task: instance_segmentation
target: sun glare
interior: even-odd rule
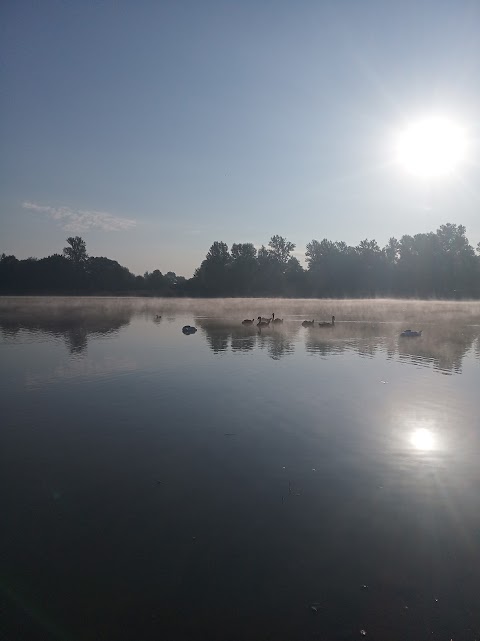
[[[453,173],[465,159],[467,146],[466,134],[463,128],[447,118],[433,116],[411,123],[397,136],[396,153],[398,162],[410,173],[419,177],[428,178],[440,177]]]
[[[410,436],[410,441],[413,447],[418,450],[425,451],[431,450],[435,448],[435,439],[433,434],[431,430],[423,428],[419,428],[412,432]]]

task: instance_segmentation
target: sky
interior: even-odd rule
[[[60,253],[68,236],[82,235],[90,255],[111,257],[137,274],[158,269],[190,277],[214,241],[265,243],[276,233],[295,243],[299,259],[312,239],[342,240],[353,245],[365,238],[375,238],[382,247],[390,237],[433,231],[446,222],[465,224],[471,245],[480,242],[480,2],[456,0],[333,0],[113,1],[83,2],[6,0],[0,6],[0,251],[22,258]],[[428,178],[412,174],[395,159],[395,140],[406,125],[432,115],[445,116],[464,130],[468,145],[464,160],[451,174]]]

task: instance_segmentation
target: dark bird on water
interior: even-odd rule
[[[259,321],[257,324],[258,327],[268,327],[271,321],[271,318],[265,320],[260,317],[259,315],[258,320]]]
[[[327,328],[329,327],[331,328],[335,326],[335,316],[332,316],[332,318],[331,322],[320,322],[318,323],[319,327],[323,327]]]

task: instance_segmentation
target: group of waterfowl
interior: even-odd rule
[[[333,328],[335,325],[335,316],[332,316],[331,321],[332,322],[328,322],[324,321],[318,322],[318,326],[324,328]],[[310,320],[305,320],[301,323],[303,327],[313,327],[315,323],[314,324],[314,320],[308,321]]]
[[[267,327],[271,324],[276,325],[283,324],[283,319],[275,318],[275,314],[273,312],[271,317],[264,317],[258,316],[256,325],[260,327]],[[253,325],[256,319],[246,319],[242,321],[242,325]]]
[[[275,318],[275,313],[272,313],[271,317],[264,317],[258,316],[256,326],[260,328],[269,327],[271,323],[273,325],[283,324],[283,319]],[[422,330],[417,331],[409,329],[406,329],[399,335],[402,337],[422,337]],[[322,321],[317,323],[318,327],[323,328],[335,328],[335,317],[333,314],[330,322]],[[310,320],[305,320],[301,323],[303,327],[314,327],[315,323],[314,319]],[[246,319],[242,321],[242,325],[250,326],[254,324],[255,319]]]
[[[260,328],[270,327],[270,324],[275,325],[283,324],[283,319],[275,318],[275,314],[272,313],[271,317],[266,317],[258,316],[256,326]],[[416,331],[415,330],[407,329],[400,334],[401,337],[422,337],[422,330]],[[318,327],[323,328],[335,328],[335,317],[333,314],[330,322],[322,321],[317,323]],[[182,328],[182,332],[187,335],[195,333],[198,329],[193,326],[187,325]],[[313,318],[312,320],[305,320],[301,323],[303,327],[314,327],[315,323]],[[255,323],[255,319],[246,319],[242,321],[242,325],[251,326]],[[157,319],[162,317],[157,315]]]
[[[275,325],[283,324],[283,319],[275,318],[275,314],[272,313],[271,317],[264,317],[258,316],[256,326],[261,328],[262,327],[268,327],[270,324]],[[319,322],[317,326],[326,328],[328,327],[333,328],[335,325],[335,316],[332,316],[331,322]],[[314,320],[305,320],[301,323],[303,327],[314,327]],[[242,321],[242,325],[246,325],[249,326],[254,324],[255,319],[246,319]]]

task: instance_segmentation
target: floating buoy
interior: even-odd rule
[[[418,331],[414,331],[410,329],[407,329],[400,334],[401,337],[420,337],[422,334],[422,330]]]
[[[182,328],[182,332],[186,335],[193,334],[196,332],[197,332],[197,328],[189,325],[187,325]]]

